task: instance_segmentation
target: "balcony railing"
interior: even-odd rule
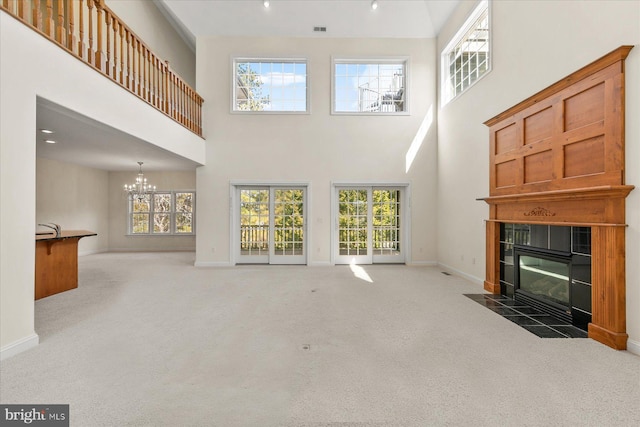
[[[196,134],[202,137],[202,107],[203,99],[171,69],[167,61],[162,60],[150,50],[148,46],[105,5],[103,0],[2,0],[1,8],[19,20],[149,104],[184,126]]]

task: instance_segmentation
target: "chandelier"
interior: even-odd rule
[[[139,166],[139,171],[134,184],[124,184],[124,190],[131,201],[137,199],[138,203],[144,201],[147,197],[155,192],[156,186],[151,185],[147,183],[147,180],[144,176],[142,169],[143,162],[137,162]]]

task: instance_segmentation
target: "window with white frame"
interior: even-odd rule
[[[233,102],[232,111],[237,112],[261,112],[302,113],[307,112],[309,108],[307,63],[306,59],[276,59],[234,58],[233,63]]]
[[[129,234],[138,235],[184,235],[195,234],[195,191],[159,191],[142,198],[134,198],[129,200]]]
[[[488,0],[482,0],[462,27],[443,51],[441,57],[442,97],[444,105],[459,95],[472,85],[489,71],[491,67],[490,56],[490,23],[489,4]]]
[[[407,91],[407,78],[408,58],[395,58],[382,60],[365,60],[333,59],[332,86],[332,113],[361,114],[395,114],[408,112]]]

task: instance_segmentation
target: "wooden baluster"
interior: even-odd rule
[[[157,58],[154,54],[152,57],[153,83],[153,87],[154,89],[153,98],[153,104],[157,109],[158,105],[159,94],[158,83],[158,60]]]
[[[3,0],[3,7],[12,12],[13,10],[13,4],[14,0]]]
[[[119,80],[120,84],[127,86],[129,85],[125,85],[124,74],[125,76],[125,63],[124,65],[125,57],[125,53],[124,48],[125,50],[124,35],[125,37],[124,30],[124,26],[119,22],[118,28],[119,32],[120,48],[120,67]]]
[[[179,123],[183,123],[182,108],[182,91],[181,82],[178,78],[176,82],[177,84],[177,89],[176,87],[177,97],[176,102],[177,116],[177,120]]]
[[[112,45],[112,50],[113,54],[112,61],[112,79],[117,82],[118,80],[118,73],[119,57],[117,37],[118,37],[118,32],[117,27],[118,23],[114,15],[112,13],[110,16],[113,40]]]
[[[191,92],[190,88],[186,87],[186,120],[187,128],[191,129]]]
[[[87,53],[87,57],[89,64],[96,66],[95,65],[95,56],[93,46],[93,9],[95,5],[93,0],[87,0],[88,12],[88,30],[89,43]]]
[[[100,70],[100,71],[104,72],[104,61],[105,57],[103,49],[104,48],[103,37],[103,20],[102,13],[103,9],[102,0],[93,0],[96,8],[96,32],[97,40],[96,45],[94,66]]]
[[[79,0],[78,14],[79,20],[79,29],[78,50],[78,54],[81,58],[85,59],[85,55],[84,32],[84,9],[83,4],[84,0]]]
[[[162,97],[161,88],[161,70],[160,59],[154,55],[154,73],[155,77],[154,79],[155,91],[156,97],[155,95],[156,102],[155,104],[156,108],[161,109],[161,101]]]
[[[150,95],[149,101],[151,105],[155,106],[155,98],[156,94],[155,81],[155,55],[150,51],[148,51],[149,71],[149,83],[150,91],[149,95]]]
[[[181,113],[180,122],[184,125],[186,125],[186,105],[184,81],[180,81],[180,115]]]
[[[162,80],[164,87],[163,91],[164,93],[164,100],[163,109],[165,113],[169,114],[169,61],[164,61],[165,66],[162,69]]]
[[[39,5],[39,1],[33,1],[32,4],[32,25],[36,28],[40,30],[42,30],[42,14]]]
[[[65,20],[65,11],[64,0],[57,0],[57,21],[55,29],[56,37],[56,41],[62,45],[66,47]]]
[[[162,72],[161,63],[160,59],[156,55],[155,59],[156,79],[156,93],[157,103],[156,107],[162,111],[162,105],[163,99],[161,79],[162,79]]]
[[[106,8],[104,11],[104,22],[107,27],[105,34],[107,49],[107,55],[105,59],[104,70],[106,75],[113,78],[112,72],[113,64],[113,58],[115,55],[115,47],[113,53],[111,50],[111,25],[112,21],[111,14]]]
[[[136,70],[136,80],[137,90],[138,96],[143,97],[142,90],[142,55],[140,43],[135,37],[134,39],[136,46],[136,57],[137,55],[136,61],[137,65]]]
[[[28,0],[18,0],[18,16],[24,21],[28,20],[27,19],[28,11],[29,9],[28,4]]]
[[[126,49],[126,85],[127,89],[132,90],[131,83],[131,57],[130,53],[131,49],[130,40],[130,34],[127,28],[124,28],[125,41]]]
[[[149,49],[145,47],[145,51],[146,61],[145,63],[147,72],[146,82],[147,86],[147,102],[151,104],[153,103],[153,85],[152,76],[153,78],[152,62],[151,64],[152,58],[151,53]]]
[[[172,78],[173,94],[172,104],[173,112],[173,116],[174,120],[178,121],[179,117],[179,89],[178,84],[179,84],[177,76],[174,74]]]
[[[199,96],[198,101],[198,135],[202,136],[202,106],[203,100]]]
[[[145,54],[145,50],[140,40],[137,41],[140,45],[140,74],[139,78],[140,78],[139,82],[141,89],[141,95],[142,99],[146,100],[146,89],[147,91],[146,82],[146,73]]]
[[[149,66],[147,63],[148,59],[147,54],[147,48],[142,45],[142,81],[143,85],[142,92],[142,97],[145,101],[149,102]]]
[[[67,37],[67,48],[77,55],[76,46],[75,30],[74,23],[75,19],[74,12],[74,0],[67,0],[68,7],[68,11],[69,23]]]
[[[109,11],[105,9],[104,12],[104,18],[106,26],[105,36],[106,42],[106,51],[105,66],[104,70],[106,75],[111,77],[112,65],[111,37],[111,28],[112,20],[111,15]]]
[[[54,32],[53,9],[53,0],[46,0],[46,11],[44,33],[50,38],[54,38]]]

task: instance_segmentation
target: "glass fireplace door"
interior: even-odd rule
[[[535,298],[566,307],[571,307],[569,294],[570,272],[570,262],[559,259],[555,260],[532,254],[525,254],[523,253],[518,256],[518,289],[526,293]]]

